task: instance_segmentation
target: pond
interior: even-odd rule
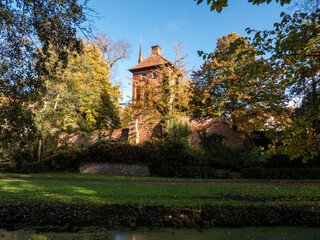
[[[12,231],[0,230],[0,239],[7,240],[53,240],[57,239],[62,240],[98,240],[102,239],[109,240],[210,240],[245,240],[249,239],[270,240],[320,240],[320,228],[287,227],[247,227],[245,228],[217,228],[201,231],[186,229],[149,229],[139,229],[134,231],[118,230],[108,230],[101,228],[86,228],[79,232],[75,233],[45,232],[41,232],[30,230],[22,230]]]

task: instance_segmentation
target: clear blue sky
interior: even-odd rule
[[[138,63],[138,59],[140,40],[142,38],[142,44],[143,54],[145,58],[150,55],[151,46],[156,45],[160,45],[164,57],[171,61],[174,61],[174,42],[180,43],[184,42],[184,53],[189,56],[185,59],[189,69],[195,68],[199,68],[203,61],[197,54],[198,49],[206,52],[210,52],[214,51],[217,39],[232,32],[235,32],[240,35],[247,36],[245,29],[248,27],[259,30],[264,30],[272,28],[273,24],[280,21],[280,13],[287,10],[287,6],[283,7],[275,3],[254,6],[246,0],[229,0],[229,6],[220,13],[210,11],[205,1],[201,4],[197,6],[195,1],[189,0],[90,0],[88,6],[94,9],[100,14],[100,18],[94,20],[94,33],[100,32],[109,34],[112,40],[127,39],[132,46],[131,51],[130,58],[119,62],[113,76],[113,82],[120,83],[125,102],[131,100],[131,80],[127,78],[132,76],[128,69],[134,66]]]

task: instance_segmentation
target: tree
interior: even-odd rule
[[[61,65],[55,67],[49,62],[47,68],[55,72],[54,78],[47,78],[45,81],[47,91],[40,102],[34,106],[34,112],[36,116],[36,120],[39,138],[38,143],[39,151],[37,156],[40,161],[42,140],[46,140],[50,148],[50,141],[55,137],[55,142],[62,132],[90,133],[96,130],[103,131],[112,128],[116,128],[120,126],[120,120],[119,111],[120,105],[118,101],[121,96],[118,85],[113,86],[110,81],[110,69],[99,49],[90,43],[84,44],[83,49],[83,53],[79,54],[75,51],[70,51],[68,59],[68,65],[65,67]],[[57,55],[51,51],[52,63],[56,62]]]
[[[125,104],[120,110],[121,126],[123,128],[129,128],[131,119],[132,119],[132,104]]]
[[[194,115],[202,117],[208,117],[216,116],[224,118],[227,123],[235,129],[238,129],[249,133],[255,130],[260,130],[265,128],[271,117],[275,118],[279,114],[280,108],[283,102],[283,89],[277,88],[277,81],[273,69],[269,66],[264,58],[256,59],[257,53],[253,45],[249,44],[248,39],[238,36],[235,32],[218,39],[216,49],[213,53],[207,54],[199,53],[206,60],[200,70],[193,72],[193,85],[191,89],[192,93],[190,104],[191,111]]]
[[[99,49],[102,54],[102,58],[105,62],[107,65],[108,69],[113,69],[115,64],[120,60],[128,58],[129,56],[131,46],[128,42],[128,41],[124,39],[114,42],[107,34],[101,33],[100,33],[90,41],[90,43],[99,48]]]
[[[319,95],[320,83],[319,75],[320,63],[320,10],[317,10],[313,13],[304,13],[296,12],[292,16],[282,12],[282,22],[274,24],[275,29],[268,31],[255,31],[254,43],[261,52],[270,54],[269,65],[278,72],[279,86],[285,87],[287,92],[290,93],[291,100],[298,99],[304,99],[301,106],[292,115],[292,117],[283,123],[284,132],[281,138],[276,140],[282,143],[278,149],[280,153],[289,154],[292,159],[299,158],[305,162],[319,155],[320,149],[319,145],[320,133]],[[248,33],[253,32],[249,28]]]
[[[26,139],[34,130],[32,116],[30,107],[36,102],[45,89],[43,82],[44,76],[49,75],[44,63],[50,58],[49,49],[50,44],[58,54],[57,62],[62,61],[66,64],[68,49],[76,49],[80,51],[80,43],[75,36],[77,27],[84,31],[82,24],[86,19],[84,12],[86,1],[83,5],[74,0],[37,0],[35,1],[25,0],[0,1],[0,67],[0,93],[3,100],[0,104],[0,130],[1,138],[0,145],[3,146],[9,143]],[[16,113],[20,113],[19,120],[15,119]],[[37,52],[38,47],[42,47],[42,52]],[[42,59],[35,64],[33,59]]]
[[[211,4],[210,10],[212,11],[215,10],[219,13],[221,12],[223,8],[228,6],[228,0],[207,0],[207,5],[209,5]],[[268,5],[272,0],[248,0],[248,2],[253,2],[251,3],[256,4],[258,5],[267,2]],[[275,0],[276,2],[281,4],[282,7],[284,4],[288,4],[291,3],[291,0]],[[197,5],[203,2],[203,0],[195,0],[193,1],[197,1]]]

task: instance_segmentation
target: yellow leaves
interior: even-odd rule
[[[56,75],[57,80],[46,79],[46,84],[48,91],[47,97],[52,97],[45,100],[50,102],[50,106],[55,106],[55,96],[59,95],[59,114],[57,114],[55,122],[59,124],[59,127],[63,130],[72,129],[76,130],[80,129],[86,131],[92,131],[102,126],[97,122],[109,122],[103,126],[110,126],[110,122],[112,117],[116,117],[113,112],[111,117],[108,114],[119,107],[118,99],[122,96],[118,86],[112,86],[110,79],[110,67],[102,58],[102,54],[99,49],[91,44],[84,44],[83,53],[69,52],[68,66],[64,69],[62,67],[58,69],[60,75]],[[102,99],[105,92],[110,98],[110,100]],[[55,63],[53,58],[51,64]]]
[[[62,126],[63,130],[65,130],[70,129],[68,128],[74,129],[78,128],[78,123],[77,125],[78,118],[74,117],[70,115],[64,115],[63,118],[63,122],[64,124]]]

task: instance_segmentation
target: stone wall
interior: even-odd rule
[[[58,146],[73,145],[80,145],[78,146],[92,144],[96,142],[100,139],[106,140],[123,141],[127,141],[128,139],[129,129],[127,128],[123,128],[125,129],[117,129],[104,132],[99,138],[99,132],[94,132],[90,135],[79,134],[73,133],[75,134],[67,134],[65,133],[60,135],[59,139]]]
[[[155,113],[152,113],[148,115],[143,114],[139,113],[136,113],[134,117],[133,116],[129,132],[129,141],[132,143],[137,144],[141,144],[149,140],[150,138],[155,137],[161,137],[162,133],[162,131],[159,121],[160,123],[160,116]]]
[[[190,147],[199,147],[200,143],[199,133],[205,133],[210,134],[215,133],[224,136],[225,145],[231,148],[237,148],[243,146],[245,143],[245,138],[243,134],[235,131],[231,128],[220,118],[208,118],[204,119],[185,116],[180,116],[179,119],[184,122],[188,123],[190,129],[189,140]],[[153,113],[149,115],[142,115],[144,114],[136,115],[132,120],[129,129],[119,129],[107,132],[106,131],[100,139],[106,139],[118,141],[128,141],[134,144],[142,144],[153,137],[161,137],[163,130],[159,122],[160,117]],[[60,136],[59,146],[66,145],[85,145],[94,143],[98,141],[99,137],[98,133],[96,132],[88,136],[76,134],[65,134]]]
[[[210,135],[210,134],[215,133],[224,136],[224,142],[228,148],[235,148],[242,147],[245,143],[245,138],[243,134],[235,131],[224,121],[220,118],[209,118],[203,119],[197,118],[187,117],[183,119],[187,120],[190,128],[189,143],[191,147],[199,147],[200,143],[199,133],[203,133],[205,132]]]
[[[150,172],[148,166],[143,164],[128,164],[108,163],[85,163],[84,165],[80,167],[80,173],[102,174],[114,175],[131,176],[149,176]]]
[[[243,134],[235,131],[227,124],[220,118],[208,118],[204,119],[191,117],[187,116],[180,116],[179,119],[184,122],[188,123],[190,130],[189,139],[189,143],[191,147],[199,147],[200,143],[199,133],[205,133],[210,134],[215,133],[224,136],[224,141],[226,145],[231,148],[237,148],[243,146],[245,143],[245,138]],[[143,143],[152,137],[156,137],[160,135],[162,130],[158,120],[154,116],[153,118],[149,118],[145,116],[140,116],[136,118],[138,122],[135,120],[135,124],[131,126],[129,135],[131,136],[130,139],[132,143],[142,144]]]

